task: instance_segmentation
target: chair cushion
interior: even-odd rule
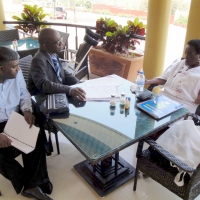
[[[27,84],[28,80],[29,70],[31,65],[32,57],[32,55],[29,55],[20,59],[19,60],[19,67],[21,68],[24,78]]]

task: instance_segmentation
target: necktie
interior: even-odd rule
[[[52,59],[54,66],[55,71],[57,76],[60,82],[61,80],[62,82],[62,78],[60,76],[60,66],[56,56],[55,54],[52,58]]]

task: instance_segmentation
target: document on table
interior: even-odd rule
[[[89,101],[109,101],[111,96],[111,94],[115,94],[116,98],[119,98],[118,87],[121,84],[115,76],[116,75],[108,75],[110,76],[103,77],[85,81],[85,82],[71,86],[72,87],[79,87],[83,89],[86,93],[86,100]]]
[[[119,84],[116,78],[111,76],[107,76],[105,77],[99,78],[85,81],[85,86],[90,87],[97,87],[112,86],[119,86]]]
[[[7,122],[3,133],[0,133],[6,135],[8,138],[12,140],[12,141],[11,145],[23,152],[27,154],[34,150],[36,145],[37,138],[39,133],[39,128],[33,125],[31,126],[33,127],[29,128],[29,125],[25,120],[23,116],[13,111],[10,116],[8,122]]]
[[[118,97],[119,97],[118,91],[117,87],[113,86],[109,86],[101,87],[98,86],[94,87],[85,87],[87,86],[81,88],[86,92],[86,97],[87,101],[93,101],[97,100],[98,102],[98,100],[107,101],[110,99],[111,95],[111,94],[115,94],[117,98]]]

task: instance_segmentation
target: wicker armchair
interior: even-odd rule
[[[20,50],[16,52],[19,54],[20,58],[23,58],[27,56],[32,55],[32,58],[35,54],[39,49],[40,48],[32,48],[34,49],[24,50]]]
[[[143,140],[142,140],[138,143],[137,154],[136,152],[137,162],[135,176],[134,185],[133,190],[136,191],[138,171],[139,172],[140,171],[149,177],[153,179],[178,196],[185,200],[192,200],[197,197],[200,193],[200,164],[198,165],[196,169],[194,169],[189,166],[178,159],[160,146],[153,140],[151,138],[147,138]],[[144,142],[148,143],[159,155],[161,155],[165,158],[170,162],[177,166],[178,168],[183,170],[189,173],[193,173],[191,177],[189,179],[189,176],[185,177],[185,182],[183,186],[178,186],[174,183],[174,179],[177,173],[178,173],[177,169],[168,165],[168,167],[159,164],[159,162],[155,162],[155,160],[152,160],[150,156],[150,149],[143,150],[143,146]]]
[[[64,69],[71,73],[75,76],[80,80],[87,75],[88,80],[89,79],[88,60],[88,54],[90,50],[92,47],[97,45],[98,43],[98,39],[100,36],[100,35],[95,33],[91,30],[88,28],[86,28],[86,33],[84,37],[84,41],[81,43],[78,50],[72,50],[68,49],[68,50],[71,54],[71,60],[61,60],[62,65]]]
[[[10,30],[1,30],[0,33],[0,42],[3,42],[12,41],[16,39],[17,40],[19,40],[19,34],[18,29],[12,29]]]
[[[44,129],[48,131],[49,135],[49,141],[48,145],[51,147],[46,149],[51,149],[52,152],[53,150],[51,139],[51,133],[54,133],[55,135],[56,145],[57,149],[57,153],[60,154],[60,151],[58,137],[58,131],[54,125],[52,124],[50,120],[49,120],[41,113],[37,104],[33,99],[32,102],[33,106],[34,114],[36,117],[36,124],[40,126],[40,127],[44,127]],[[28,83],[29,70],[30,68],[32,59],[32,55],[29,55],[24,57],[19,60],[19,65],[21,69],[26,83]],[[49,155],[52,153],[50,152],[47,154]]]
[[[69,34],[65,32],[58,31],[61,36],[63,39],[63,48],[61,52],[57,53],[59,57],[59,58],[63,59],[67,59],[68,57],[67,51],[68,47],[68,42]]]

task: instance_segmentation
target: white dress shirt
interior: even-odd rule
[[[19,111],[20,108],[22,112],[27,108],[32,112],[31,97],[31,96],[26,87],[26,84],[21,70],[19,70],[17,75],[16,78],[12,79],[7,79],[4,83],[0,83],[0,122],[7,121],[12,111],[20,112]]]
[[[172,66],[164,72],[162,76],[158,77],[159,78],[167,80],[165,84],[163,85],[164,91],[163,91],[159,93],[169,97],[184,104],[186,108],[187,108],[193,113],[195,112],[198,105],[194,103],[200,89],[200,66],[198,66],[194,68],[189,69],[185,64],[185,60],[180,60],[182,61],[177,62]]]

